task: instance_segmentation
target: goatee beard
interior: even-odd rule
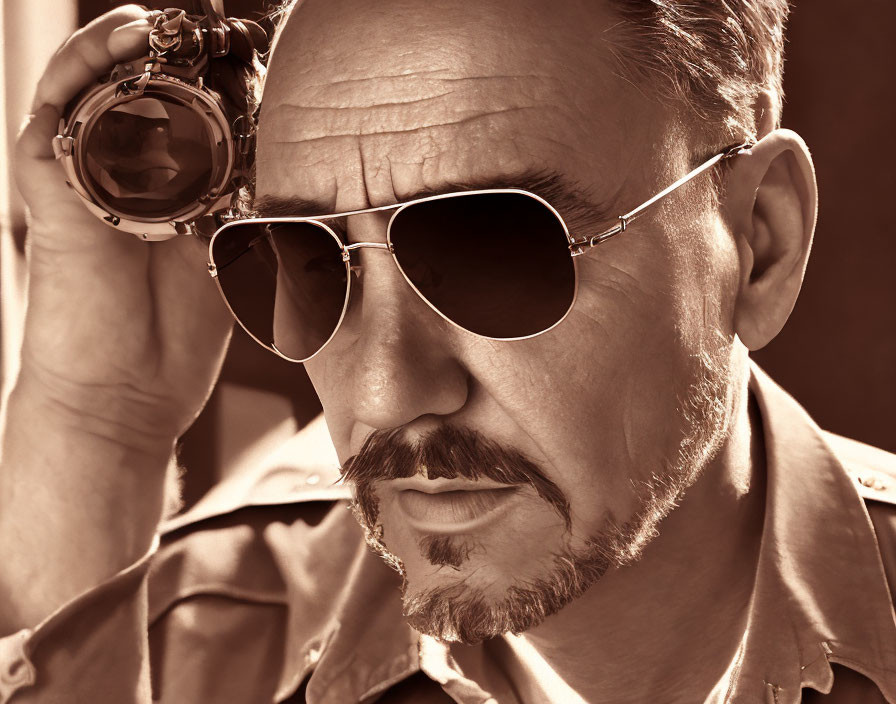
[[[402,576],[402,594],[405,617],[414,629],[441,640],[473,644],[507,633],[522,633],[538,625],[584,593],[610,569],[630,564],[639,558],[645,546],[658,534],[658,525],[674,507],[721,444],[727,432],[728,379],[708,353],[699,357],[697,378],[679,404],[686,431],[679,444],[678,454],[662,471],[639,483],[635,489],[636,512],[620,525],[609,515],[600,531],[575,548],[572,544],[570,502],[557,485],[532,461],[515,450],[505,448],[470,429],[442,426],[412,443],[402,439],[400,430],[376,431],[369,436],[361,450],[344,465],[343,476],[356,484],[352,508],[370,547]],[[463,477],[472,480],[487,479],[509,485],[528,486],[564,520],[567,540],[540,577],[512,581],[501,596],[489,595],[464,579],[411,594],[404,563],[385,546],[375,482],[421,475],[430,479]],[[424,537],[418,546],[429,562],[458,572],[476,548],[466,537]]]

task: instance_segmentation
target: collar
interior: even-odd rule
[[[853,482],[818,428],[798,403],[753,363],[749,387],[759,405],[766,451],[767,481],[766,509],[756,577],[745,631],[738,654],[708,699],[706,704],[745,704],[749,702],[799,703],[803,686],[828,693],[833,685],[832,663],[842,664],[872,679],[889,700],[896,701],[896,619],[871,520]],[[447,647],[412,630],[402,618],[398,577],[359,540],[347,551],[335,550],[347,565],[339,594],[329,594],[317,604],[333,610],[327,624],[310,638],[296,634],[287,645],[287,658],[277,700],[288,697],[311,671],[306,693],[308,704],[336,704],[371,701],[398,682],[422,670],[460,702],[486,702],[490,696],[463,673]],[[339,519],[341,540],[357,541],[358,532],[348,531],[342,523],[355,521],[346,510]],[[316,441],[330,445],[321,423]],[[302,612],[305,608],[300,601],[292,610]]]
[[[767,489],[766,512],[757,571],[746,631],[736,658],[711,700],[733,704],[762,701],[784,704],[799,703],[803,686],[829,693],[833,684],[832,662],[844,665],[872,679],[890,701],[896,700],[896,620],[874,530],[864,504],[849,475],[826,442],[822,432],[800,405],[753,363],[750,387],[759,405],[767,458]]]

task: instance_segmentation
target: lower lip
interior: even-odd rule
[[[426,493],[414,490],[404,490],[399,493],[397,499],[400,507],[414,527],[425,532],[459,533],[468,531],[496,518],[510,502],[517,491],[513,488],[467,491],[449,491],[437,493]]]

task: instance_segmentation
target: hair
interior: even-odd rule
[[[620,22],[611,31],[617,36],[606,39],[617,58],[621,75],[636,84],[648,83],[664,99],[707,122],[709,136],[718,137],[721,129],[725,138],[735,141],[756,138],[759,127],[757,109],[771,110],[774,126],[779,123],[783,97],[782,89],[784,30],[789,11],[788,0],[607,0]],[[762,101],[762,93],[768,94],[768,100]]]

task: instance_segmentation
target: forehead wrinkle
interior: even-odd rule
[[[501,174],[540,173],[550,170],[569,173],[569,178],[582,184],[589,182],[592,193],[605,193],[603,186],[597,187],[592,178],[582,179],[583,169],[591,176],[605,172],[590,162],[579,168],[583,157],[575,148],[541,132],[521,133],[518,127],[508,130],[500,121],[482,120],[474,127],[467,126],[460,134],[456,128],[439,126],[419,129],[414,134],[329,137],[310,144],[299,142],[267,143],[258,153],[258,194],[278,197],[301,196],[322,204],[335,202],[333,175],[341,173],[349,184],[363,180],[367,199],[362,199],[360,190],[343,202],[343,211],[407,200],[421,190],[441,190],[448,184],[468,184],[481,182]],[[361,155],[360,171],[356,166],[345,166]],[[556,117],[549,123],[556,127],[558,123]],[[322,179],[331,185],[325,188]]]
[[[397,87],[390,80],[384,84],[376,79],[361,79],[367,90],[354,85],[346,90],[331,91],[329,85],[322,91],[297,90],[266,111],[263,103],[260,128],[262,132],[274,132],[284,141],[303,141],[325,136],[354,136],[376,133],[399,133],[431,126],[461,124],[471,118],[541,108],[553,109],[564,104],[557,86],[537,85],[512,77],[483,76],[452,80],[447,87],[444,80],[420,82],[415,75]]]
[[[353,137],[386,136],[422,133],[433,128],[442,127],[458,127],[473,122],[509,113],[520,112],[539,109],[532,105],[531,107],[518,107],[492,111],[484,113],[478,112],[449,121],[438,121],[416,125],[405,128],[397,127],[393,129],[362,129],[358,131],[344,131],[340,132],[324,129],[308,134],[303,134],[300,139],[268,140],[269,144],[275,145],[296,144],[300,143],[305,144],[342,137]]]
[[[334,78],[327,82],[304,84],[297,90],[292,90],[292,96],[297,102],[304,103],[309,107],[357,107],[366,108],[376,106],[384,94],[392,96],[391,103],[402,104],[452,94],[459,98],[465,94],[469,97],[492,99],[506,92],[508,88],[526,95],[546,97],[557,92],[558,80],[546,74],[530,73],[525,74],[457,75],[446,69],[434,69],[429,71],[421,70],[397,75],[387,74],[374,74],[362,77]],[[295,88],[296,80],[290,85]]]
[[[605,63],[608,70],[616,64],[598,35],[616,20],[602,5],[577,0],[570,3],[470,3],[457,0],[435,3],[412,0],[379,0],[373,3],[356,0],[322,0],[306,3],[285,22],[271,61],[272,73],[290,73],[295,83],[320,84],[320,73],[327,75],[329,85],[348,83],[376,72],[378,80],[413,74],[420,76],[464,76],[493,70],[496,74],[525,75],[533,72],[581,83],[569,75],[578,68],[585,76],[594,76],[597,62]],[[589,67],[580,66],[587,57]]]
[[[586,191],[592,204],[616,195],[614,179],[594,178],[609,173],[610,153],[590,158],[577,147],[575,134],[583,135],[588,128],[574,116],[547,107],[534,125],[531,120],[521,120],[506,111],[478,116],[465,122],[463,127],[439,125],[422,127],[391,134],[344,135],[320,137],[311,142],[260,139],[258,158],[258,194],[287,198],[294,195],[311,198],[315,202],[333,204],[336,197],[332,187],[334,174],[344,175],[346,182],[363,181],[368,199],[363,198],[360,190],[342,201],[345,210],[404,201],[422,190],[438,191],[450,184],[472,184],[502,174],[561,172]],[[593,217],[582,217],[582,209],[576,209],[569,224],[576,229],[594,222]],[[604,209],[588,209],[594,216]],[[322,177],[332,186],[323,188]],[[502,187],[518,185],[505,182]]]
[[[434,68],[432,69],[419,69],[411,73],[405,72],[393,74],[374,74],[366,76],[336,79],[325,83],[311,83],[307,85],[308,90],[321,89],[331,89],[343,87],[348,87],[355,93],[357,84],[373,80],[422,81],[426,80],[441,83],[487,81],[498,79],[542,79],[548,81],[555,80],[549,74],[528,73],[493,75],[444,75],[453,73],[449,68]]]

